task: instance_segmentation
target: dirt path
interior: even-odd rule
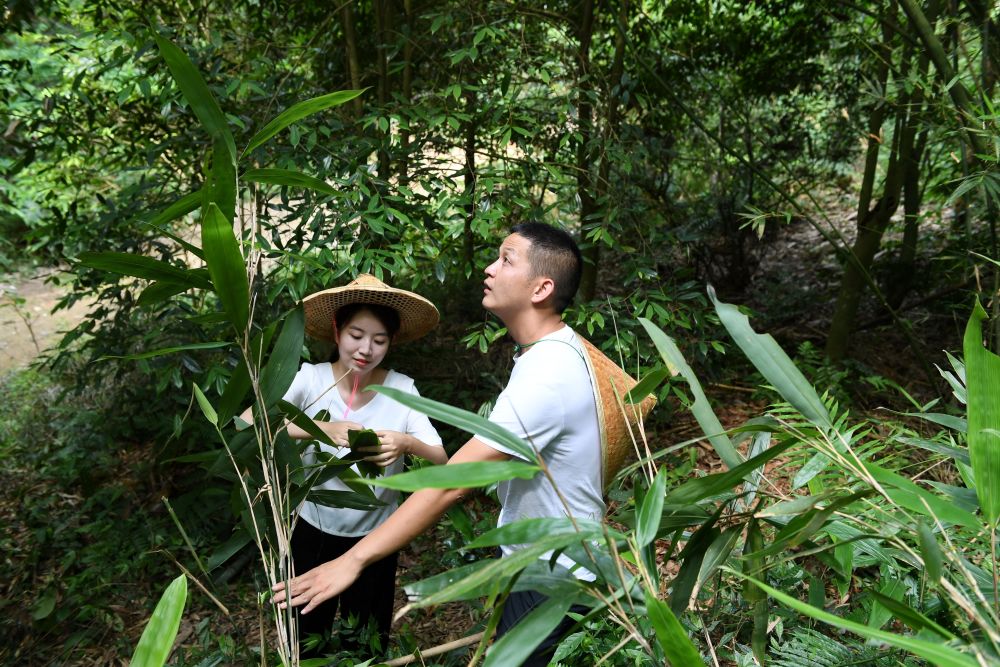
[[[10,371],[26,366],[44,351],[57,344],[64,333],[82,320],[90,307],[90,303],[78,302],[71,308],[52,313],[53,308],[68,290],[47,280],[58,275],[54,270],[49,270],[32,276],[16,275],[0,275],[0,377]]]

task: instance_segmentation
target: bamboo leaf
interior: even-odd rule
[[[235,219],[237,186],[236,173],[236,164],[222,138],[216,135],[214,138],[210,169],[206,175],[206,183],[202,190],[203,207],[214,202],[219,208],[225,218],[231,223]]]
[[[636,519],[635,536],[638,548],[642,548],[651,543],[656,537],[659,530],[663,507],[666,488],[666,479],[665,468],[660,468],[651,486],[645,496]]]
[[[717,299],[714,289],[708,287],[708,293],[724,326],[747,357],[782,397],[812,423],[821,428],[828,429],[832,427],[830,415],[812,386],[773,338],[768,334],[757,334],[750,325],[748,317],[739,311],[735,306],[721,302]]]
[[[493,546],[531,543],[552,535],[567,533],[572,533],[582,540],[603,539],[606,528],[602,522],[576,518],[573,522],[567,517],[561,518],[544,518],[524,519],[491,530],[464,545],[465,550]],[[624,535],[616,531],[607,529],[613,539],[624,539]]]
[[[260,375],[261,393],[266,408],[270,407],[284,396],[294,379],[299,367],[304,337],[304,314],[301,307],[296,307],[285,319],[280,333],[269,358]]]
[[[237,333],[241,334],[246,328],[249,320],[249,285],[240,248],[232,228],[232,219],[227,219],[215,203],[209,203],[202,224],[202,243],[213,285],[231,324]]]
[[[776,600],[810,617],[836,627],[853,632],[863,637],[878,640],[907,651],[930,661],[939,667],[976,667],[978,664],[975,659],[950,647],[922,639],[918,639],[868,627],[862,624],[839,617],[802,602],[763,583],[756,579],[731,570],[727,570],[738,576],[751,580]]]
[[[725,505],[720,503],[719,509],[692,535],[679,556],[681,563],[680,570],[673,581],[670,602],[670,608],[676,614],[680,614],[687,609],[694,588],[698,580],[698,576],[701,566],[709,547],[719,536],[721,532],[715,525]]]
[[[624,399],[626,403],[635,404],[639,404],[661,384],[671,374],[668,368],[658,368],[649,373],[638,382],[626,395]]]
[[[187,595],[186,575],[180,575],[171,583],[161,597],[141,636],[130,663],[131,667],[162,667],[168,658],[178,631]]]
[[[192,286],[184,284],[160,281],[156,281],[147,286],[141,293],[136,302],[137,305],[142,306],[152,305],[163,301],[188,290]]]
[[[84,252],[79,255],[79,263],[84,266],[112,273],[146,279],[181,284],[200,289],[210,288],[211,284],[204,271],[181,268],[169,263],[141,255],[115,252]]]
[[[691,479],[672,489],[666,493],[665,502],[674,505],[685,505],[697,502],[730,490],[751,472],[787,450],[793,443],[789,441],[771,447],[757,456],[726,472]]]
[[[308,189],[335,197],[343,196],[341,192],[320,179],[295,170],[271,168],[265,169],[254,169],[246,171],[243,175],[244,180],[259,183],[263,183]]]
[[[213,341],[215,342],[195,343],[186,345],[164,348],[137,354],[129,355],[104,355],[97,360],[113,359],[136,360],[156,357],[171,354],[182,351],[194,350],[213,349],[229,346],[231,343],[224,341]]]
[[[541,470],[538,466],[519,461],[505,461],[501,462],[479,462],[450,464],[427,467],[387,477],[370,478],[365,480],[370,485],[411,492],[426,488],[471,488],[484,486],[500,481],[516,478],[531,479]]]
[[[953,524],[963,525],[974,530],[981,529],[982,523],[976,516],[951,502],[924,489],[908,479],[872,463],[865,463],[865,468],[885,489],[892,501],[912,511]]]
[[[290,107],[266,124],[249,142],[243,154],[250,152],[290,125],[312,114],[349,101],[362,94],[366,89],[359,90],[348,90],[331,93],[297,103]]]
[[[645,597],[647,612],[654,629],[658,641],[669,663],[674,667],[685,667],[691,665],[704,665],[705,663],[681,624],[668,605],[652,595],[650,591],[646,590]]]
[[[519,620],[513,629],[503,635],[487,652],[484,667],[503,667],[522,664],[542,641],[556,628],[566,615],[571,605],[571,598],[561,596],[549,598]]]
[[[215,426],[218,426],[218,416],[215,410],[200,388],[197,384],[191,384],[197,401],[203,413],[208,421]]]
[[[690,409],[702,430],[724,463],[730,468],[738,466],[743,460],[733,445],[713,410],[697,378],[673,340],[649,320],[642,318],[638,319],[647,332],[671,373],[680,375],[686,380],[695,399]]]
[[[966,371],[967,393],[968,438],[971,462],[981,507],[986,521],[994,528],[1000,518],[1000,439],[997,435],[1000,430],[1000,401],[996,400],[1000,393],[1000,358],[983,346],[982,324],[988,317],[977,299],[965,332],[963,348]]]
[[[955,635],[948,630],[914,609],[892,597],[876,591],[869,591],[870,595],[894,617],[901,621],[914,631],[928,630],[949,641],[955,639]],[[886,585],[897,584],[897,589],[901,591],[902,585],[901,581],[896,580]]]
[[[369,388],[383,394],[410,408],[417,410],[430,417],[474,434],[481,434],[497,442],[515,453],[521,458],[527,461],[536,460],[536,454],[530,446],[512,433],[477,414],[419,396],[384,386],[375,386]]]
[[[153,36],[168,67],[183,96],[210,136],[221,138],[231,161],[235,163],[236,159],[235,143],[223,113],[200,73],[184,52],[168,40],[154,31]]]

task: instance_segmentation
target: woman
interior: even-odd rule
[[[371,454],[364,459],[382,467],[386,476],[402,471],[405,454],[415,455],[439,465],[448,459],[439,436],[427,417],[367,388],[373,385],[382,385],[418,394],[412,378],[380,366],[391,345],[422,337],[439,322],[437,307],[419,295],[390,287],[366,273],[346,286],[322,291],[303,299],[307,333],[312,337],[333,342],[337,347],[336,359],[330,363],[302,365],[284,398],[312,418],[325,410],[329,419],[316,422],[337,447],[315,442],[302,459],[307,466],[316,463],[316,448],[340,458],[348,453],[348,430],[372,429],[377,433],[379,446],[361,449]],[[385,505],[371,511],[328,507],[305,501],[291,539],[294,570],[299,574],[343,554],[390,515],[397,506],[398,492],[376,488],[376,495]],[[299,637],[328,633],[339,608],[342,619],[354,614],[362,627],[374,618],[385,650],[392,616],[397,553],[368,567],[357,582],[344,593],[299,618]],[[348,487],[337,478],[318,484],[315,489],[349,491]],[[313,439],[308,433],[289,422],[288,434],[297,439]],[[252,416],[249,409],[242,416],[248,422]]]

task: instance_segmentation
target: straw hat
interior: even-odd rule
[[[630,376],[597,348],[583,337],[579,336],[585,352],[585,358],[590,376],[596,403],[601,437],[602,467],[602,485],[605,489],[620,469],[628,454],[635,451],[635,444],[639,439],[638,426],[656,403],[656,398],[650,394],[639,404],[635,405],[624,402],[625,396],[638,382]]]
[[[363,303],[387,306],[397,311],[400,318],[400,327],[392,343],[407,342],[423,336],[436,326],[439,320],[439,311],[430,301],[415,293],[390,287],[370,274],[362,274],[347,285],[317,292],[306,297],[303,301],[306,322],[305,329],[307,334],[316,339],[335,342],[333,325],[335,314],[343,306],[354,303]]]

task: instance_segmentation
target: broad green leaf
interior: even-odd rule
[[[186,575],[181,575],[172,582],[161,597],[141,636],[130,663],[131,667],[162,667],[169,656],[178,631],[187,595]]]
[[[632,404],[639,404],[660,385],[670,374],[669,368],[658,368],[649,373],[638,382],[625,396],[625,402]]]
[[[551,597],[520,619],[514,627],[500,638],[487,652],[484,667],[503,667],[522,664],[536,647],[558,626],[565,616],[571,605],[571,599],[563,597]]]
[[[982,528],[982,523],[976,516],[945,499],[920,487],[911,480],[871,463],[863,463],[867,471],[882,485],[892,501],[912,511],[949,523],[962,525],[975,530]]]
[[[877,604],[885,608],[891,618],[895,618],[901,621],[914,631],[928,630],[949,641],[955,639],[955,635],[951,632],[919,612],[913,609],[899,600],[894,596],[886,595],[876,591],[868,591],[871,596],[876,600]],[[901,596],[903,590],[901,581],[888,582],[886,586],[896,585],[896,589]]]
[[[218,426],[218,416],[215,410],[200,388],[197,384],[191,384],[197,401],[203,413],[208,421],[215,426]]]
[[[243,258],[238,242],[233,231],[232,220],[225,217],[215,203],[209,203],[207,210],[202,222],[202,244],[212,282],[230,322],[238,336],[246,329],[249,319],[249,286]]]
[[[465,549],[470,549],[511,544],[522,544],[531,543],[548,536],[565,533],[572,533],[582,540],[603,539],[606,528],[601,522],[584,519],[576,519],[572,521],[567,517],[560,518],[542,518],[524,519],[493,529],[464,545]],[[615,539],[624,537],[621,533],[608,529],[609,534]]]
[[[705,499],[731,490],[749,473],[781,454],[794,444],[790,441],[769,447],[771,448],[762,453],[726,472],[691,479],[672,489],[666,493],[665,501],[669,504],[682,505],[698,502]]]
[[[686,380],[695,399],[691,407],[691,411],[708,440],[727,467],[734,468],[744,461],[736,450],[714,412],[697,378],[673,340],[649,320],[639,317],[639,321],[645,329],[656,347],[661,357],[671,372],[679,374]]]
[[[290,107],[266,124],[249,142],[243,154],[249,153],[288,126],[310,115],[334,106],[342,104],[355,98],[363,93],[365,89],[360,90],[348,90],[331,93],[297,103]]]
[[[961,448],[948,446],[932,441],[920,438],[910,437],[898,437],[899,441],[913,446],[947,456],[953,459],[957,462],[970,465],[971,461],[968,450]]]
[[[177,243],[188,252],[202,259],[204,258],[201,249],[167,230],[163,226],[202,207],[204,197],[200,190],[182,197],[163,210],[151,216],[144,224],[157,229],[159,233]]]
[[[235,220],[237,187],[235,161],[229,153],[222,137],[214,136],[210,168],[206,176],[206,182],[202,190],[203,206],[207,207],[209,203],[214,203],[218,206],[224,217],[231,222]]]
[[[805,485],[825,469],[830,463],[830,457],[821,452],[814,455],[798,470],[793,478],[791,486],[793,491]]]
[[[681,563],[680,569],[672,584],[670,607],[675,614],[681,614],[687,609],[690,599],[698,580],[698,576],[702,563],[709,548],[722,533],[715,525],[718,520],[724,505],[720,504],[719,508],[708,521],[696,530],[687,543],[679,556]]]
[[[485,590],[498,593],[510,577],[536,562],[541,556],[555,549],[559,549],[579,539],[575,534],[560,534],[547,537],[503,557],[491,560],[488,565],[471,571],[465,576],[451,584],[411,604],[418,608],[438,605],[452,600],[467,599],[468,592],[475,591],[481,593]],[[434,466],[433,468],[442,468],[448,466]]]
[[[274,347],[260,376],[260,389],[265,407],[269,408],[282,398],[292,383],[299,368],[304,337],[304,313],[300,306],[291,311],[285,319]]]
[[[212,342],[196,343],[159,349],[131,355],[106,355],[98,359],[100,360],[116,358],[115,359],[135,360],[144,359],[167,355],[182,351],[210,349],[215,349],[232,345],[232,343],[224,341],[216,341]]]
[[[859,623],[842,618],[811,606],[773,588],[754,578],[729,570],[735,575],[749,579],[766,591],[771,597],[805,615],[833,626],[853,632],[865,638],[878,640],[901,649],[928,660],[939,667],[977,667],[977,661],[973,658],[945,645],[872,628]]]
[[[636,518],[635,537],[638,549],[644,547],[656,539],[659,530],[663,507],[666,488],[666,471],[664,467],[658,471],[653,483],[646,494]]]
[[[712,543],[707,550],[701,564],[696,581],[696,585],[699,590],[732,555],[737,539],[743,534],[743,525],[737,525],[725,529]]]
[[[305,497],[306,500],[323,506],[334,507],[339,507],[360,510],[371,510],[384,507],[385,503],[375,498],[352,491],[320,489],[310,489]]]
[[[362,477],[375,477],[380,476],[382,472],[382,468],[376,464],[369,461],[363,460],[363,457],[370,455],[370,453],[358,451],[362,448],[378,447],[380,443],[379,439],[375,431],[368,429],[360,430],[348,430],[348,447],[353,450],[352,454],[356,454],[358,458],[350,457],[356,461],[357,468]]]
[[[228,153],[229,159],[235,163],[237,154],[234,141],[223,112],[197,69],[182,50],[154,31],[153,36],[166,63],[178,87],[191,108],[211,137],[221,137]]]
[[[113,252],[84,252],[79,255],[79,263],[84,266],[117,274],[153,280],[182,284],[201,289],[210,288],[211,284],[204,271],[181,268],[166,262],[141,255]]]
[[[190,285],[170,282],[156,281],[147,286],[141,293],[136,302],[140,306],[145,306],[159,303],[171,297],[186,291],[192,287]]]
[[[477,414],[406,392],[383,386],[375,386],[370,389],[388,396],[407,407],[417,410],[430,417],[474,434],[481,434],[497,442],[527,461],[536,461],[536,454],[530,446],[512,433]]]
[[[243,179],[247,181],[308,189],[335,197],[343,196],[341,192],[320,179],[294,170],[273,168],[255,169],[246,171],[243,175]]]
[[[650,591],[645,590],[645,599],[648,616],[653,626],[658,641],[667,659],[672,667],[685,667],[705,664],[697,649],[688,636],[682,625],[667,604],[653,596]]]
[[[940,425],[960,433],[966,433],[968,429],[967,420],[956,416],[942,413],[910,412],[903,412],[904,416],[914,417]]]
[[[252,539],[252,535],[247,531],[237,528],[236,532],[223,544],[214,551],[206,562],[206,569],[210,571],[221,565],[247,545],[251,543]]]
[[[965,332],[963,349],[966,368],[968,432],[970,456],[980,503],[985,519],[990,526],[995,527],[1000,517],[1000,415],[1000,358],[983,346],[982,324],[988,317],[977,299]]]
[[[875,601],[870,608],[867,625],[873,628],[882,628],[893,616],[893,609],[898,608],[909,609],[898,601],[905,592],[904,583],[898,578],[882,579],[877,585],[881,587],[879,591],[872,590],[868,591]]]
[[[747,357],[781,396],[813,424],[823,429],[830,429],[832,425],[829,413],[812,386],[773,338],[768,334],[757,334],[750,325],[748,317],[739,311],[735,306],[721,302],[717,298],[714,290],[709,286],[708,293],[724,326]]]
[[[221,425],[228,424],[234,415],[242,410],[245,398],[252,388],[248,370],[245,362],[241,357],[236,366],[232,371],[221,397],[218,402],[218,413]]]
[[[370,485],[411,492],[426,488],[475,488],[514,478],[531,479],[541,470],[538,466],[519,461],[504,461],[502,462],[479,462],[439,465],[415,470],[387,477],[373,478],[364,480]]]

